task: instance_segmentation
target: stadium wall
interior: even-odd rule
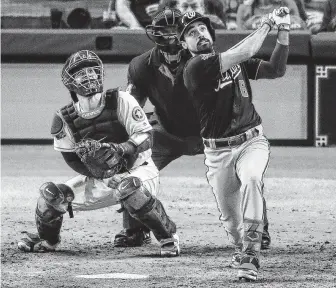
[[[110,88],[118,86],[125,87],[126,81],[127,65],[132,58],[151,48],[152,44],[142,31],[116,30],[14,30],[1,30],[2,74],[1,78],[2,102],[1,135],[2,143],[52,143],[49,131],[54,111],[69,101],[68,93],[62,85],[60,75],[62,64],[68,56],[76,50],[87,49],[96,51],[106,63],[106,77],[105,86]],[[258,111],[262,116],[266,133],[273,145],[327,146],[336,143],[335,130],[336,114],[327,103],[335,103],[336,95],[336,34],[324,33],[313,36],[308,32],[298,31],[290,34],[290,50],[287,73],[282,79],[252,81],[254,102]],[[238,33],[234,31],[217,31],[217,49],[223,51],[231,47],[248,35],[248,31]],[[266,59],[270,57],[276,41],[276,32],[271,32],[257,56]],[[152,107],[148,102],[144,110],[151,111]]]

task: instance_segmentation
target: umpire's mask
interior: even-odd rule
[[[179,42],[177,36],[177,24],[178,20],[181,16],[181,12],[179,10],[167,7],[165,9],[159,12],[154,18],[151,25],[146,25],[146,33],[150,40],[154,42],[157,46],[164,58],[167,64],[176,64],[180,63],[182,47]]]

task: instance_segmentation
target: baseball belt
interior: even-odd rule
[[[203,142],[206,147],[213,148],[219,148],[223,147],[236,146],[240,145],[249,140],[259,135],[260,131],[256,128],[252,128],[241,134],[231,137],[224,139],[213,139],[211,140],[207,139],[203,139]]]

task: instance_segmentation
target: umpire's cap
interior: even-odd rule
[[[211,24],[210,20],[208,17],[204,16],[197,12],[191,11],[193,12],[188,12],[183,15],[179,20],[178,25],[178,38],[180,41],[184,39],[183,38],[184,34],[189,26],[193,23],[197,21],[201,21],[202,22],[206,25],[211,36],[214,42],[215,40],[215,31]]]

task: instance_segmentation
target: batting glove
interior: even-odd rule
[[[275,9],[272,14],[273,14],[273,18],[277,27],[279,31],[290,31],[290,26],[291,22],[290,20],[290,16],[289,12],[290,12],[288,7],[280,7],[279,9]]]
[[[271,31],[275,23],[274,18],[273,13],[269,13],[269,14],[264,15],[261,21],[260,27],[264,25],[265,24],[267,24],[270,28]]]

